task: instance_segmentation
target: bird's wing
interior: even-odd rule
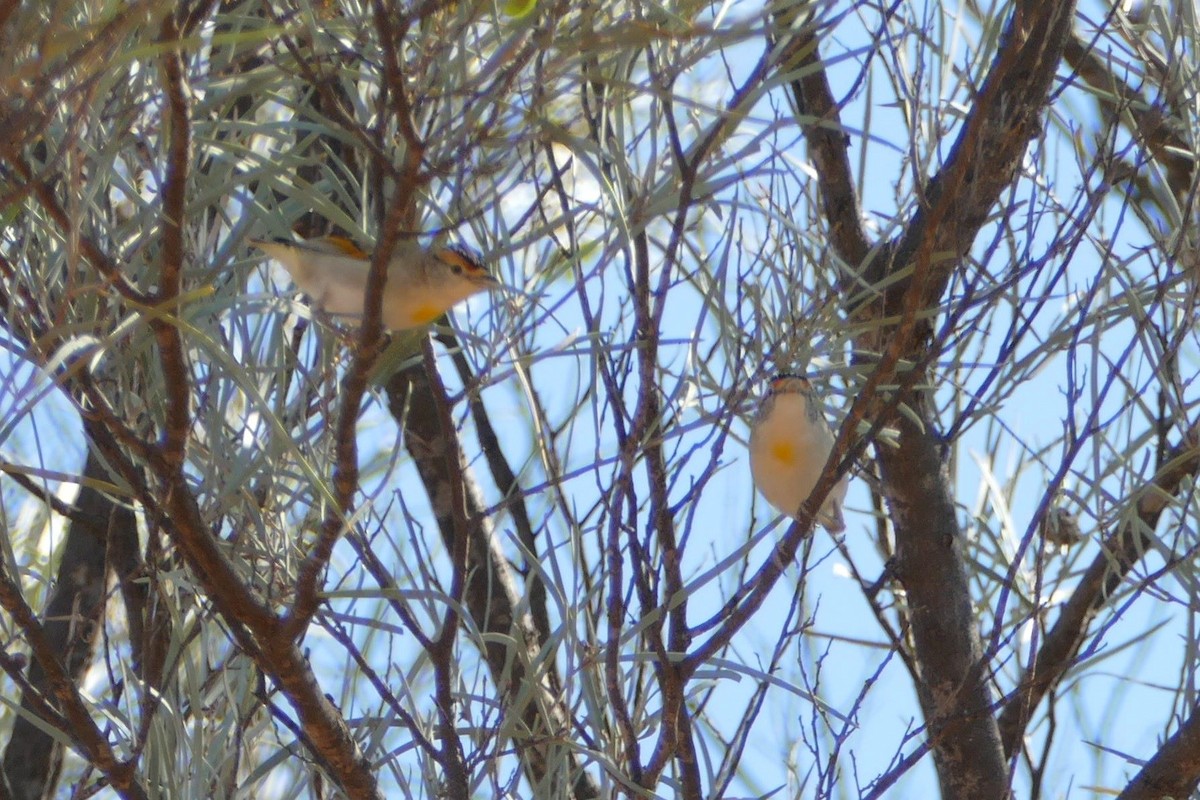
[[[362,315],[369,267],[369,263],[351,257],[326,255],[320,257],[319,262],[311,265],[303,279],[293,272],[293,277],[300,288],[321,308],[331,315]]]
[[[333,315],[362,315],[366,283],[370,263],[363,258],[332,252],[323,248],[309,247],[273,242],[254,242],[257,246],[285,267],[299,289],[311,297],[320,308]]]

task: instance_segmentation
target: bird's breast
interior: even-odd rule
[[[770,444],[768,450],[770,457],[774,460],[786,466],[790,466],[794,464],[798,456],[798,451],[794,442],[786,439],[778,438]]]

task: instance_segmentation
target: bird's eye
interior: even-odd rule
[[[463,267],[459,264],[453,264],[451,267],[453,273],[460,276],[463,272]]]

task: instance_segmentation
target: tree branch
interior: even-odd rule
[[[1192,797],[1200,784],[1200,714],[1194,705],[1190,717],[1180,725],[1179,729],[1161,745],[1156,753],[1131,780],[1116,800],[1160,800],[1164,798],[1181,798]]]
[[[106,543],[111,536],[132,537],[136,544],[136,523],[132,510],[89,486],[87,480],[108,481],[109,476],[96,456],[89,450],[79,493],[72,509],[56,580],[43,616],[42,631],[47,644],[69,679],[77,684],[90,666],[105,606],[106,584]],[[42,703],[22,691],[21,706],[25,712],[16,717],[4,758],[4,773],[14,798],[33,800],[54,795],[61,769],[63,750],[61,743],[32,721]],[[28,686],[44,695],[52,696],[47,670],[40,658],[34,657],[28,669]]]
[[[897,396],[920,421],[899,414],[892,420],[901,431],[899,447],[876,446],[881,475],[895,525],[897,545],[895,570],[908,595],[915,659],[919,669],[918,695],[923,709],[944,798],[1004,797],[1008,791],[1008,776],[988,688],[986,669],[967,582],[962,546],[946,465],[947,451],[937,436],[932,408],[924,390],[902,388]],[[858,338],[859,351],[897,353],[919,364],[933,334],[926,310],[937,303],[1002,192],[1014,179],[1029,141],[1040,130],[1039,118],[1070,30],[1074,3],[1019,2],[976,102],[943,168],[929,181],[917,211],[903,233],[887,247],[888,257],[875,259],[864,273],[869,283],[881,282],[890,272],[912,271],[887,289],[880,302],[858,307],[855,315],[874,325]],[[838,255],[854,268],[866,258],[856,203],[847,182],[844,132],[802,120],[814,157],[825,165],[818,171],[825,211],[840,213],[829,221]],[[811,71],[791,84],[798,108],[828,121],[835,112],[822,71],[816,65],[816,42],[799,36],[793,45]],[[922,369],[907,375],[906,387],[928,384]],[[884,323],[900,314],[898,328]]]
[[[1049,632],[1031,668],[1027,670],[998,718],[1005,754],[1011,757],[1020,744],[1034,711],[1048,692],[1060,683],[1070,668],[1097,611],[1104,607],[1129,572],[1152,546],[1152,534],[1167,503],[1165,498],[1178,495],[1186,479],[1200,473],[1200,421],[1192,426],[1188,435],[1170,451],[1167,462],[1147,485],[1137,494],[1135,515],[1105,539],[1100,552],[1089,566]]]
[[[520,734],[515,744],[528,781],[548,796],[562,796],[571,791],[579,799],[599,797],[598,791],[572,751],[560,743],[568,742],[569,716],[552,662],[542,659],[537,633],[527,615],[519,610],[521,602],[507,561],[496,540],[472,485],[461,486],[467,523],[466,581],[463,590],[463,602],[483,640],[482,651],[494,682],[505,695],[507,713],[518,715],[522,724],[509,729]],[[394,418],[405,427],[404,439],[432,503],[438,526],[448,551],[454,552],[458,528],[453,511],[443,499],[451,497],[449,458],[459,459],[458,480],[466,481],[461,445],[452,431],[444,431],[436,405],[449,403],[445,394],[435,394],[423,362],[398,372],[388,381],[389,408]],[[571,786],[545,784],[567,774],[575,775]],[[566,771],[556,766],[565,759],[571,766]]]
[[[815,27],[806,25],[793,33],[784,43],[780,68],[800,73],[789,85],[798,113],[797,122],[802,128],[817,175],[823,213],[829,227],[830,239],[835,251],[844,263],[854,268],[861,268],[867,261],[871,246],[861,223],[861,210],[853,178],[849,154],[850,138],[841,121],[840,110],[832,95],[827,73],[821,61]],[[844,274],[837,283],[844,296],[851,290],[856,275]]]
[[[1119,77],[1097,53],[1077,35],[1072,35],[1065,44],[1064,59],[1080,77],[1097,90],[1095,97],[1100,107],[1113,117],[1123,117],[1131,123],[1131,131],[1150,153],[1166,170],[1168,183],[1177,198],[1183,198],[1191,189],[1196,164],[1194,158],[1188,155],[1192,148],[1175,125],[1173,119],[1164,115],[1163,111],[1149,102],[1142,93]]]

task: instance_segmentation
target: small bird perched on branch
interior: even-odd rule
[[[398,245],[390,261],[383,290],[382,321],[385,328],[394,331],[415,328],[432,322],[459,302],[481,291],[499,288],[503,285],[474,257],[461,249],[441,247],[424,250],[412,242]],[[282,264],[300,289],[311,298],[316,306],[331,315],[359,317],[363,315],[371,256],[347,238],[332,236],[305,241],[277,240],[251,240],[251,244]]]
[[[758,491],[781,513],[796,518],[801,505],[808,498],[821,475],[834,443],[833,433],[815,396],[812,385],[805,376],[780,373],[773,378],[753,422],[749,445],[751,472]],[[848,485],[848,476],[843,475],[827,496],[817,516],[817,521],[835,534],[844,531],[843,505]]]

